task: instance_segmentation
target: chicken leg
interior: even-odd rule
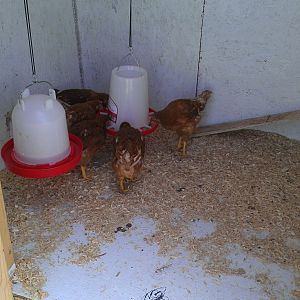
[[[183,141],[182,154],[184,156],[186,156],[187,152],[186,154],[186,148],[187,142],[185,141]]]
[[[187,152],[186,154],[187,141],[187,137],[183,136],[179,136],[179,138],[177,146],[178,151],[180,151],[182,155],[182,156],[186,156]]]
[[[129,190],[125,188],[125,178],[124,177],[120,177],[119,180],[119,187],[121,192],[123,192],[123,193],[128,191]]]
[[[178,141],[177,148],[179,151],[182,147],[182,137],[180,136]]]
[[[88,178],[86,174],[86,166],[84,165],[79,166],[81,167],[81,172],[84,179],[88,179]]]

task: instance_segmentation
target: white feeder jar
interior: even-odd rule
[[[122,122],[129,122],[133,127],[138,128],[147,127],[148,125],[149,104],[148,93],[148,78],[147,71],[143,68],[139,66],[126,65],[120,66],[112,70],[109,97],[109,109],[112,115],[115,116],[114,121],[110,125],[117,131]]]
[[[65,111],[61,104],[56,99],[56,95],[54,89],[49,89],[49,95],[39,94],[30,95],[30,89],[25,89],[22,94],[20,99],[14,108],[12,114],[12,123],[14,146],[14,153],[17,160],[23,163],[31,165],[46,164],[54,164],[62,160],[68,156],[70,152],[70,145],[67,126]]]

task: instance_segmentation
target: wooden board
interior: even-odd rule
[[[13,255],[12,246],[9,234],[7,220],[3,195],[1,184],[1,181],[0,183],[0,234],[3,244],[4,251],[6,262],[8,269],[10,269],[14,263],[14,259]]]
[[[13,300],[11,286],[8,274],[6,261],[5,257],[3,241],[0,235],[0,299],[3,300]],[[0,221],[2,221],[1,218]]]
[[[202,136],[215,134],[242,129],[265,124],[277,121],[295,119],[300,118],[300,110],[293,111],[260,117],[247,119],[239,121],[230,122],[226,123],[207,126],[197,128],[194,133],[192,137],[198,137]]]

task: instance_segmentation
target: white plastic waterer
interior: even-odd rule
[[[112,70],[109,95],[109,106],[110,114],[115,118],[111,125],[117,131],[122,122],[129,122],[134,128],[141,128],[147,126],[149,122],[148,117],[149,110],[148,87],[148,80],[147,71],[143,68],[139,66],[123,65]]]
[[[56,99],[56,95],[54,89],[49,89],[49,95],[39,94],[30,95],[30,89],[25,89],[22,94],[21,98],[15,106],[12,113],[12,123],[14,146],[14,152],[16,159],[23,163],[31,165],[44,164],[54,164],[62,160],[68,156],[70,152],[70,146],[65,111],[61,104]]]

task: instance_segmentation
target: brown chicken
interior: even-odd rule
[[[92,100],[87,102],[75,104],[70,106],[65,109],[66,113],[67,125],[68,123],[68,128],[70,128],[76,123],[80,122],[84,120],[95,119],[96,115],[99,110],[101,106],[99,100]]]
[[[107,107],[109,96],[108,94],[104,93],[98,93],[90,89],[66,89],[68,90],[57,91],[57,98],[63,102],[72,105],[85,102],[96,100],[100,102],[103,107]]]
[[[116,174],[118,181],[119,187],[121,192],[125,192],[128,190],[125,186],[126,180],[135,180],[138,176],[141,171],[144,157],[145,149],[145,142],[144,138],[138,129],[131,127],[129,123],[123,122],[114,141],[114,156],[112,164],[113,169]]]
[[[100,117],[90,120],[85,120],[75,124],[68,130],[77,136],[82,140],[83,146],[83,150],[80,165],[83,178],[87,179],[86,170],[87,166],[91,161],[96,152],[100,149],[105,145],[106,137],[106,124],[109,118],[105,115],[100,115]]]
[[[204,109],[207,102],[212,92],[207,90],[205,90],[198,96],[194,99],[178,99],[171,102],[162,110],[155,113],[151,119],[152,121],[160,123],[166,129],[174,131],[178,134],[179,138],[178,144],[177,146],[178,150],[182,152],[182,155],[186,155],[186,150],[187,142],[190,138],[194,130],[198,124],[201,118],[201,113]]]

